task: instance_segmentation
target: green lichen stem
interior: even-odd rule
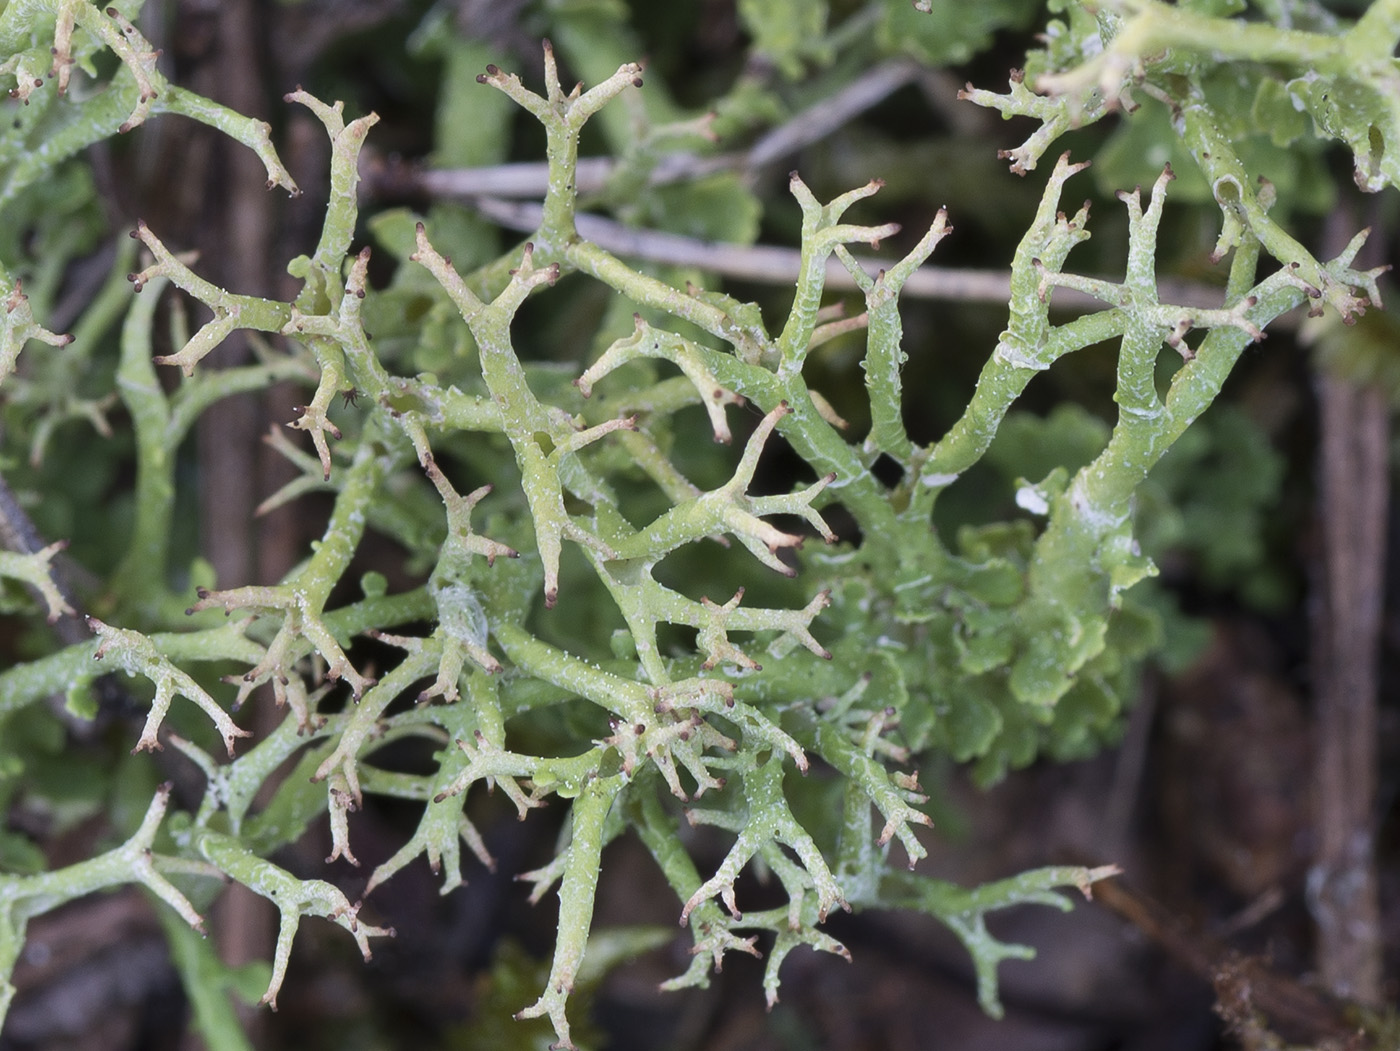
[[[583,960],[591,924],[602,849],[605,839],[604,825],[609,811],[625,785],[624,777],[615,776],[589,779],[573,802],[570,821],[570,838],[559,893],[560,909],[558,933],[550,974],[544,991],[536,1002],[518,1013],[519,1018],[549,1016],[559,1040],[557,1047],[573,1048],[565,1008]]]

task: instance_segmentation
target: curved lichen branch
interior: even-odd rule
[[[4,271],[0,268],[0,306],[3,310],[3,316],[0,320],[0,384],[14,371],[19,353],[30,339],[34,339],[53,347],[62,347],[72,342],[74,337],[70,334],[60,334],[52,332],[38,324],[34,319],[27,296],[23,293],[22,283],[17,280],[7,291]]]
[[[335,792],[337,785],[357,807],[362,803],[359,767],[361,758],[372,740],[383,735],[385,727],[383,717],[386,710],[413,682],[427,674],[436,666],[439,656],[436,640],[428,639],[373,685],[353,708],[346,719],[334,747],[322,760],[311,777],[311,781],[317,782],[343,775],[343,779],[332,784],[329,798],[333,807],[336,803]],[[345,830],[343,825],[339,831],[343,835]]]
[[[298,103],[309,109],[325,127],[331,141],[329,202],[320,240],[311,262],[331,281],[338,279],[340,267],[349,252],[358,214],[356,188],[360,179],[358,160],[367,135],[380,118],[371,112],[346,124],[343,114],[344,104],[340,101],[328,105],[299,87],[284,96],[284,102]]]
[[[1069,21],[1052,23],[1055,38],[1040,57],[1055,66],[1036,77],[1033,93],[1015,76],[1009,95],[1000,96],[969,87],[959,97],[1001,110],[1005,116],[1022,115],[1041,121],[1038,130],[1018,149],[1002,152],[1017,173],[1026,172],[1061,133],[1120,109],[1132,112],[1131,91],[1137,88],[1175,109],[1224,62],[1237,72],[1229,91],[1259,87],[1252,113],[1231,113],[1226,122],[1238,129],[1235,138],[1266,132],[1283,144],[1277,124],[1289,125],[1303,113],[1311,118],[1314,136],[1340,139],[1353,153],[1355,182],[1368,193],[1400,181],[1400,108],[1394,90],[1394,51],[1400,35],[1400,10],[1387,1],[1372,4],[1350,25],[1331,17],[1320,32],[1297,28],[1286,14],[1248,19],[1211,14],[1202,9],[1150,0],[1100,7],[1091,21],[1088,10],[1075,11]]]
[[[1004,1014],[999,995],[997,967],[1005,959],[1032,959],[1036,951],[1028,946],[1001,942],[986,929],[987,913],[1016,905],[1038,904],[1066,911],[1072,909],[1072,902],[1054,889],[1073,886],[1089,897],[1093,883],[1119,874],[1119,869],[1112,865],[1089,869],[1078,867],[1052,867],[1029,871],[1012,878],[985,884],[970,890],[942,881],[910,873],[889,873],[881,887],[882,907],[906,908],[926,912],[950,927],[972,956],[977,974],[979,1002],[986,1014],[998,1019]]]
[[[89,615],[86,622],[100,641],[93,655],[96,660],[109,660],[130,675],[142,675],[155,685],[156,691],[141,737],[132,752],[161,749],[159,730],[175,696],[180,695],[198,704],[213,721],[231,758],[234,752],[236,738],[250,736],[249,732],[238,727],[214,699],[185,672],[159,651],[151,639],[137,631],[111,626]]]
[[[28,920],[97,891],[129,884],[141,884],[172,908],[191,927],[202,935],[205,930],[202,918],[182,892],[166,879],[161,870],[216,877],[220,873],[203,865],[154,854],[155,840],[166,811],[172,786],[167,781],[158,788],[138,828],[125,843],[94,858],[62,868],[30,875],[0,874],[0,1025],[16,990],[8,979],[22,951]]]
[[[605,826],[612,804],[626,784],[621,774],[605,778],[599,777],[588,780],[574,802],[571,814],[570,834],[559,892],[559,930],[549,977],[544,991],[536,1002],[517,1013],[516,1018],[549,1017],[558,1038],[557,1048],[574,1048],[565,1009],[584,958],[592,917],[602,849],[607,837]]]
[[[1365,231],[1357,236],[1334,264],[1326,267],[1267,214],[1270,195],[1255,191],[1252,178],[1231,142],[1221,131],[1217,119],[1199,92],[1193,92],[1180,108],[1179,126],[1183,138],[1211,188],[1225,221],[1212,258],[1218,259],[1240,245],[1246,235],[1257,240],[1270,255],[1292,270],[1315,303],[1313,309],[1319,311],[1323,302],[1332,306],[1345,321],[1380,299],[1375,279],[1387,270],[1383,267],[1357,275],[1349,267],[1366,238]],[[1355,294],[1358,287],[1364,294]]]
[[[625,63],[609,78],[585,92],[581,83],[577,84],[566,94],[561,86],[552,42],[544,40],[543,47],[546,94],[541,96],[525,88],[518,75],[504,73],[494,65],[488,65],[484,74],[478,75],[477,81],[494,87],[506,94],[547,126],[562,120],[576,130],[609,101],[628,87],[641,87],[642,67],[637,63]]]
[[[156,63],[161,53],[150,44],[131,22],[113,6],[104,8],[108,18],[78,16],[76,20],[85,28],[99,35],[134,78],[138,88],[138,100],[135,108],[117,130],[124,134],[143,123],[149,114],[152,102],[158,97]]]
[[[917,791],[917,776],[912,780],[891,774],[872,754],[873,746],[862,747],[851,740],[840,726],[800,706],[793,706],[786,719],[797,740],[843,774],[850,782],[847,792],[859,789],[869,799],[864,808],[868,825],[869,804],[874,805],[886,820],[878,838],[878,845],[883,846],[896,837],[904,849],[910,869],[927,854],[927,850],[915,835],[911,825],[932,826],[932,819],[916,808],[928,798]]]
[[[137,228],[130,234],[149,249],[156,262],[128,278],[138,292],[156,276],[163,276],[209,308],[215,315],[176,354],[154,357],[156,364],[180,365],[186,376],[191,376],[197,364],[212,351],[233,331],[239,328],[265,332],[280,332],[291,318],[291,308],[288,304],[229,292],[201,278],[169,250],[143,221],[138,221]]]
[[[53,624],[62,616],[76,614],[53,578],[52,559],[68,547],[68,541],[62,539],[31,553],[0,551],[0,576],[16,580],[28,585],[40,598],[46,607],[48,623]]]
[[[1207,58],[1211,64],[1238,61],[1305,67],[1324,75],[1349,74],[1363,82],[1366,74],[1393,75],[1392,55],[1400,34],[1400,16],[1389,3],[1373,4],[1369,17],[1363,17],[1345,34],[1313,32],[1238,18],[1217,17],[1158,0],[1136,0],[1130,5],[1121,5],[1113,34],[1100,33],[1101,49],[1075,68],[1039,77],[1036,90],[1075,102],[1096,94],[1111,104],[1117,103],[1134,80],[1139,79],[1148,65],[1169,62],[1180,65],[1187,56]]]
[[[332,457],[326,434],[340,441],[343,432],[330,420],[329,411],[335,398],[344,386],[343,358],[338,347],[330,346],[319,340],[313,344],[321,370],[317,388],[310,402],[302,406],[295,406],[293,410],[297,415],[285,426],[309,433],[321,467],[323,483],[330,480],[332,468]]]
[[[201,828],[195,832],[195,847],[204,858],[231,878],[272,902],[280,912],[279,931],[273,958],[271,980],[260,1002],[276,1010],[278,993],[283,982],[294,938],[301,916],[319,916],[329,919],[352,934],[365,960],[373,956],[367,940],[372,937],[392,937],[395,930],[360,923],[358,919],[359,904],[352,904],[338,888],[321,880],[299,880],[290,873],[252,853],[237,838]]]
[[[714,875],[698,887],[685,903],[680,916],[680,925],[685,925],[700,904],[716,896],[720,897],[731,914],[737,918],[741,915],[736,904],[734,884],[743,868],[767,843],[784,843],[795,851],[817,894],[817,917],[822,921],[833,907],[849,908],[842,892],[814,841],[791,813],[782,790],[783,760],[781,754],[775,754],[743,773],[743,790],[746,809],[743,816],[698,810],[687,811],[691,824],[718,824],[738,832],[735,842]]]
[[[859,226],[840,222],[845,211],[856,202],[874,195],[884,185],[880,179],[842,194],[823,206],[794,170],[790,177],[789,188],[802,211],[801,260],[795,296],[787,321],[776,343],[780,358],[778,374],[785,377],[800,373],[807,354],[812,346],[821,308],[821,299],[825,286],[827,261],[837,247],[856,242],[878,246],[880,241],[897,233],[899,224],[891,223],[876,227]]]
[[[934,497],[984,455],[1007,412],[1033,377],[1064,354],[1121,333],[1123,321],[1110,310],[1068,325],[1051,327],[1048,300],[1039,294],[1046,274],[1059,272],[1072,248],[1088,239],[1088,203],[1070,218],[1059,209],[1065,181],[1087,167],[1087,163],[1070,163],[1068,154],[1062,154],[1049,178],[1034,220],[1018,246],[1013,260],[1008,325],[981,373],[974,394],[964,414],[931,449],[922,470],[916,505],[922,511],[931,508]]]
[[[375,680],[359,675],[333,634],[325,625],[321,610],[317,609],[304,590],[290,585],[275,586],[252,586],[216,591],[201,588],[197,590],[198,600],[186,610],[190,614],[213,608],[222,608],[229,614],[235,609],[247,609],[259,615],[280,611],[284,616],[284,624],[279,633],[280,645],[276,642],[269,647],[266,659],[244,676],[244,681],[254,685],[270,676],[285,675],[287,666],[281,658],[290,652],[292,640],[300,634],[328,661],[327,677],[337,680],[342,679],[351,686],[354,696],[359,697]]]
[[[724,410],[727,405],[743,403],[744,399],[721,385],[707,366],[695,344],[674,332],[653,328],[638,314],[634,316],[635,330],[631,335],[614,341],[594,363],[574,383],[585,397],[590,397],[595,384],[605,376],[630,361],[644,356],[668,361],[677,366],[694,388],[709,418],[716,442],[727,444],[732,439]]]
[[[10,96],[28,102],[33,92],[53,77],[59,96],[67,94],[74,67],[94,75],[96,53],[105,45],[119,61],[118,70],[105,90],[69,104],[78,119],[70,119],[67,153],[73,150],[72,137],[84,138],[83,146],[114,133],[127,133],[155,114],[170,113],[187,116],[218,130],[253,150],[266,167],[268,189],[279,184],[294,196],[300,192],[272,145],[269,126],[168,82],[157,66],[160,54],[118,7],[84,0],[47,0],[41,3],[10,3],[0,14],[0,34],[14,51],[0,69],[16,78]],[[35,44],[51,32],[52,45],[21,50],[23,40]],[[53,163],[52,155],[33,167],[30,179],[37,177]],[[128,98],[132,108],[122,120],[120,108]]]
[[[477,781],[485,781],[492,787],[499,785],[516,807],[519,819],[523,820],[529,809],[543,805],[541,801],[531,798],[521,787],[519,781],[533,776],[539,764],[535,758],[512,752],[490,741],[479,728],[474,734],[474,741],[458,740],[455,744],[467,760],[452,780],[433,797],[433,802],[441,802],[465,791]]]
[[[822,590],[801,610],[767,609],[740,606],[745,590],[741,587],[726,603],[718,604],[702,596],[698,615],[685,616],[694,609],[689,604],[666,613],[665,619],[672,623],[687,624],[698,629],[697,646],[706,658],[701,668],[708,670],[724,663],[731,663],[740,668],[762,671],[762,665],[751,658],[729,640],[729,631],[765,631],[777,629],[793,641],[825,660],[831,660],[833,655],[810,634],[810,625],[819,613],[830,605],[830,590]]]
[[[1155,182],[1148,207],[1142,207],[1140,190],[1116,195],[1127,206],[1129,226],[1128,262],[1122,283],[1050,271],[1039,259],[1032,261],[1041,278],[1038,293],[1044,300],[1052,287],[1071,287],[1122,309],[1128,317],[1128,328],[1119,358],[1117,400],[1124,411],[1139,417],[1150,416],[1162,410],[1155,386],[1155,361],[1160,344],[1164,342],[1190,361],[1195,355],[1182,338],[1191,330],[1228,326],[1237,328],[1252,341],[1264,339],[1264,332],[1248,315],[1259,299],[1256,293],[1226,307],[1215,309],[1161,304],[1158,299],[1156,268],[1157,236],[1169,183],[1176,177],[1168,164]]]
[[[581,83],[566,95],[562,89],[552,46],[546,39],[544,46],[546,94],[541,96],[526,89],[516,74],[506,74],[493,64],[477,80],[501,91],[540,121],[546,131],[549,182],[543,209],[543,218],[535,239],[555,259],[576,236],[575,225],[576,177],[579,134],[585,123],[607,103],[629,87],[642,87],[641,66],[635,63],[625,63],[610,77],[584,92]]]
[[[250,586],[219,591],[197,588],[199,600],[186,611],[191,614],[208,608],[245,609],[258,614],[281,613],[282,625],[264,660],[245,677],[255,679],[268,675],[287,677],[291,662],[305,654],[295,637],[303,638],[327,660],[329,678],[347,682],[358,699],[374,680],[357,672],[326,619],[325,606],[333,588],[349,566],[365,528],[367,511],[392,463],[369,437],[361,441],[315,553],[284,584],[273,586]]]
[[[1011,172],[1021,175],[1035,169],[1040,158],[1059,137],[1073,127],[1094,123],[1113,110],[1100,93],[1079,97],[1077,107],[1068,106],[1064,100],[1038,94],[1024,84],[1024,70],[1012,70],[1009,80],[1009,92],[1004,95],[976,88],[970,83],[957,93],[957,98],[1000,111],[1006,120],[1014,116],[1026,116],[1040,121],[1040,125],[1025,142],[1016,148],[999,150],[997,155],[1000,159],[1011,160]]]
[[[581,431],[566,413],[542,404],[531,390],[522,364],[512,345],[510,325],[519,307],[533,290],[555,282],[561,270],[556,262],[542,268],[535,266],[533,245],[524,246],[519,267],[511,271],[509,283],[489,305],[471,291],[449,261],[432,247],[420,222],[416,232],[416,250],[409,258],[423,265],[439,282],[462,314],[478,344],[483,378],[496,405],[502,409],[503,429],[514,451],[535,530],[537,548],[544,567],[545,606],[553,607],[558,597],[558,568],[565,537],[607,558],[617,557],[613,549],[582,526],[565,509],[562,467],[580,448],[613,431],[636,426],[631,419],[619,419]]]
[[[457,493],[434,460],[430,459],[424,466],[425,471],[444,501],[448,524],[448,544],[463,552],[475,554],[485,558],[489,567],[498,557],[519,558],[518,552],[508,546],[475,533],[470,524],[470,515],[475,506],[493,490],[491,485],[484,485],[463,496]]]
[[[929,257],[937,246],[954,229],[947,221],[947,208],[940,208],[930,228],[915,246],[893,266],[871,279],[843,244],[834,250],[864,295],[867,309],[863,322],[868,331],[866,356],[862,362],[871,414],[871,430],[864,443],[864,450],[868,455],[878,451],[892,456],[902,465],[908,466],[916,451],[904,428],[901,370],[908,358],[902,347],[903,333],[899,296],[906,282]],[[817,329],[812,339],[815,346],[824,329]]]
[[[297,471],[297,475],[260,503],[254,511],[255,516],[260,517],[309,493],[331,491],[336,488],[324,475],[324,465],[294,444],[276,424],[272,424],[262,440],[269,447],[288,460]]]
[[[271,127],[267,122],[239,114],[230,109],[176,85],[166,83],[161,89],[161,94],[153,105],[153,112],[183,115],[220,131],[254,151],[264,166],[267,179],[266,189],[281,186],[293,198],[301,195],[300,189],[279,157],[272,142]]]
[[[451,791],[451,787],[473,762],[473,755],[454,743],[438,755],[439,768],[424,784],[425,809],[413,837],[390,858],[375,869],[365,889],[365,897],[421,854],[425,854],[433,872],[444,875],[440,893],[445,895],[463,883],[461,868],[461,843],[465,842],[476,857],[489,871],[495,871],[496,863],[479,833],[463,811],[463,801]]]
[[[806,519],[829,544],[836,538],[811,502],[836,479],[831,474],[792,494],[758,497],[746,494],[765,444],[781,418],[793,411],[784,401],[765,416],[751,436],[729,482],[684,504],[677,505],[639,532],[613,544],[616,558],[645,558],[655,560],[688,543],[716,533],[730,532],[765,565],[789,577],[796,572],[778,557],[778,550],[801,545],[802,536],[783,532],[760,518],[765,515],[794,514]]]

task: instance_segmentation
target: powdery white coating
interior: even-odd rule
[[[927,487],[934,488],[941,488],[950,485],[958,479],[960,475],[957,473],[932,473],[920,475],[920,484]]]
[[[1049,363],[1039,358],[1033,353],[1026,353],[1008,341],[998,342],[993,358],[1013,367],[1044,371],[1050,367]]]
[[[1032,514],[1043,515],[1047,514],[1049,510],[1049,505],[1044,495],[1037,488],[1030,486],[1021,486],[1015,494],[1015,501],[1018,506]]]
[[[444,633],[453,640],[479,648],[486,646],[488,631],[487,619],[475,590],[466,584],[455,583],[433,589],[439,613],[439,623]]]

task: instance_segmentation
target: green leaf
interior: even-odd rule
[[[1002,716],[995,706],[970,691],[963,690],[952,700],[950,710],[942,723],[949,753],[957,762],[966,762],[987,752],[1003,726]]]
[[[44,871],[49,866],[42,850],[26,836],[20,833],[0,829],[0,872],[19,875],[28,875]]]
[[[826,64],[832,57],[832,48],[824,39],[828,14],[828,0],[739,0],[738,11],[745,28],[753,38],[756,50],[772,61],[787,78],[795,80],[803,74],[808,63]]]
[[[478,82],[477,78],[489,63],[506,64],[509,57],[486,44],[452,35],[444,45],[445,66],[435,118],[433,165],[440,168],[488,166],[506,160],[510,141],[509,128],[518,111],[507,96]]]
[[[1281,148],[1288,148],[1307,133],[1306,113],[1295,103],[1293,96],[1283,83],[1272,77],[1263,77],[1259,81],[1256,95],[1250,109],[1250,116],[1255,126],[1267,131],[1273,144]]]
[[[958,0],[930,0],[927,9],[919,10],[903,0],[883,0],[883,17],[878,24],[875,36],[878,46],[887,52],[907,54],[930,66],[942,66],[966,61],[989,44],[994,34],[1000,30],[1027,25],[1040,6],[1038,0],[984,0],[971,4]]]
[[[1009,606],[1019,601],[1025,594],[1025,580],[1023,568],[1005,559],[994,559],[985,563],[972,567],[963,586],[969,596],[994,606]]]
[[[1019,478],[1047,478],[1057,467],[1073,473],[1090,463],[1106,446],[1111,432],[1110,426],[1083,406],[1073,402],[1061,402],[1045,417],[1022,411],[1014,411],[1007,414],[987,451],[985,461],[996,469],[1009,481]]]
[[[90,681],[80,681],[71,685],[64,695],[65,700],[64,705],[66,711],[80,719],[89,721],[97,717],[99,707],[99,703]]]
[[[962,668],[970,675],[979,675],[1008,664],[1014,654],[1016,639],[1006,612],[999,610],[981,610],[973,608],[963,613],[963,629],[955,636]]]
[[[738,174],[725,172],[688,182],[656,188],[648,193],[649,222],[658,228],[700,240],[749,245],[757,239],[762,206],[752,190]]]

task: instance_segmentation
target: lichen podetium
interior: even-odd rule
[[[334,858],[356,864],[349,815],[373,794],[421,804],[418,830],[367,877],[371,896],[393,895],[395,874],[422,854],[451,890],[463,882],[462,843],[482,864],[495,864],[464,802],[494,787],[525,817],[552,797],[568,801],[568,827],[555,861],[525,876],[537,900],[558,884],[558,935],[547,985],[521,1017],[548,1017],[560,1047],[573,1047],[566,1005],[589,949],[603,848],[633,832],[670,886],[695,959],[668,987],[703,986],[728,952],[768,949],[765,994],[776,1001],[782,960],[797,946],[847,955],[821,925],[834,909],[909,908],[943,919],[973,955],[982,1006],[998,1014],[997,964],[1031,954],[988,933],[986,913],[1023,902],[1069,907],[1056,888],[1088,888],[1113,869],[1044,868],[968,891],[925,875],[923,759],[946,754],[987,783],[1036,758],[1083,755],[1111,740],[1142,663],[1162,642],[1158,614],[1138,597],[1155,568],[1134,537],[1133,497],[1153,466],[1214,401],[1238,356],[1280,315],[1306,302],[1348,318],[1378,299],[1375,272],[1352,269],[1361,235],[1335,260],[1318,261],[1268,213],[1273,200],[1237,146],[1240,117],[1223,120],[1214,62],[1226,52],[1260,97],[1253,120],[1310,113],[1315,134],[1347,143],[1366,189],[1393,182],[1397,108],[1389,91],[1400,3],[1376,2],[1355,25],[1289,29],[1217,18],[1199,4],[1071,5],[1004,96],[968,87],[966,99],[1041,123],[1007,158],[1024,174],[1070,129],[1126,110],[1133,92],[1161,108],[1224,218],[1216,256],[1230,261],[1218,307],[1162,303],[1155,263],[1172,168],[1144,192],[1122,193],[1129,243],[1121,282],[1066,272],[1070,251],[1090,237],[1088,209],[1060,210],[1067,184],[1087,165],[1059,157],[1011,262],[1006,325],[960,418],[927,445],[909,433],[901,294],[957,221],[956,201],[899,260],[872,275],[847,248],[895,237],[895,224],[863,225],[845,217],[881,189],[875,181],[823,202],[796,173],[788,186],[800,223],[800,260],[790,308],[775,332],[755,305],[620,258],[579,233],[579,136],[597,120],[626,178],[643,188],[664,136],[694,134],[646,126],[643,69],[631,62],[567,92],[546,44],[542,93],[492,64],[473,86],[484,113],[512,103],[543,126],[548,172],[540,223],[526,242],[462,271],[442,253],[461,230],[397,211],[375,221],[388,284],[371,285],[371,248],[357,245],[360,174],[375,115],[353,118],[300,88],[285,98],[325,128],[330,186],[319,245],[287,266],[301,290],[285,302],[222,289],[142,222],[106,285],[74,327],[79,335],[122,322],[109,390],[76,402],[66,368],[89,369],[94,343],[48,331],[13,259],[0,259],[0,387],[41,455],[38,419],[96,419],[119,404],[131,432],[136,508],[125,550],[95,601],[92,638],[0,671],[0,722],[44,713],[52,694],[89,716],[96,679],[114,670],[150,708],[134,749],[176,751],[204,773],[203,800],[176,816],[163,786],[124,845],[64,869],[0,874],[0,977],[15,966],[30,918],[99,888],[142,883],[193,928],[226,879],[272,899],[282,917],[265,1002],[274,1006],[301,917],[326,917],[347,930],[367,958],[382,931],[330,882],[299,879],[268,858],[316,822],[328,822]],[[0,215],[40,208],[43,181],[80,165],[83,148],[169,112],[194,117],[258,153],[272,185],[297,193],[266,127],[167,82],[135,23],[140,3],[14,0],[0,11],[0,69],[15,78],[16,120],[0,132]],[[270,439],[296,474],[265,508],[320,492],[330,511],[304,561],[276,585],[214,580],[170,559],[179,448],[202,412],[223,397],[285,380],[307,392],[291,428],[307,432],[314,456],[280,433]],[[1116,420],[1087,466],[1021,481],[1017,501],[1032,514],[964,529],[953,543],[933,527],[935,504],[983,458],[1028,383],[1068,354],[1116,341]],[[610,322],[551,364],[518,346],[521,313],[564,293],[563,280],[605,291]],[[813,351],[838,332],[861,330],[869,432],[856,438],[813,382]],[[795,22],[748,13],[757,49],[793,75],[856,41],[827,31],[823,2]],[[877,44],[919,52],[964,13],[869,4]],[[39,619],[70,610],[50,575],[55,546],[0,553],[0,577],[40,591]],[[156,302],[173,287],[213,314],[171,352],[154,357]],[[370,530],[403,554],[407,584],[392,592],[381,573],[346,580]],[[214,1032],[213,956],[196,945],[183,968],[200,1026]],[[271,349],[255,364],[215,370],[204,358],[233,331],[263,333]],[[850,272],[865,313],[836,323],[828,310],[828,263]],[[228,711],[245,703],[286,706],[281,727],[253,743]],[[684,823],[721,829],[730,847],[712,872],[688,852]],[[754,865],[778,879],[786,904],[742,912],[743,880]],[[396,773],[375,760],[394,741],[415,742],[434,757],[430,773]],[[774,492],[759,466],[780,440],[803,466]],[[14,799],[29,760],[0,737],[2,799]],[[1101,300],[1102,308],[1051,316],[1060,287]],[[92,58],[109,50],[116,70],[101,81]],[[1159,357],[1183,359],[1161,387]],[[835,806],[797,805],[819,789]]]

